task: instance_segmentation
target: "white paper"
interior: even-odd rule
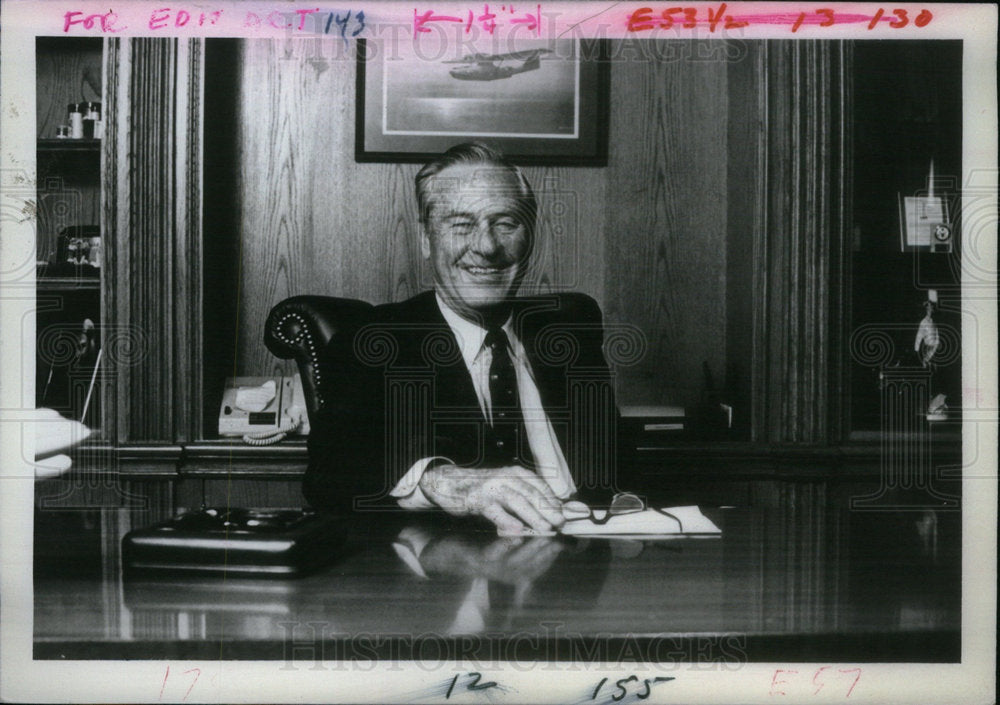
[[[612,516],[606,523],[597,523],[604,520],[607,510],[595,510],[594,515],[599,522],[590,519],[567,521],[560,530],[563,535],[578,536],[604,536],[683,537],[688,534],[704,534],[721,535],[721,530],[711,520],[704,516],[698,506],[686,506],[665,508],[661,511],[651,509]],[[666,512],[674,516],[669,516],[661,512]]]

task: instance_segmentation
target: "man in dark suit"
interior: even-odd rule
[[[521,171],[492,149],[479,144],[462,144],[426,165],[416,176],[422,251],[433,269],[435,289],[400,303],[377,306],[363,324],[334,337],[326,353],[321,372],[336,380],[339,393],[311,420],[310,463],[303,487],[312,506],[373,510],[386,507],[415,509],[439,507],[454,515],[482,515],[503,531],[517,532],[526,526],[545,532],[562,524],[562,502],[572,497],[587,498],[612,489],[618,467],[616,437],[618,418],[609,369],[602,353],[603,333],[601,314],[596,302],[581,293],[516,297],[530,262],[537,210],[535,195]]]

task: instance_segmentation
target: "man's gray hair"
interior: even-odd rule
[[[427,183],[442,170],[455,165],[476,164],[498,168],[510,173],[518,182],[518,198],[521,205],[519,215],[530,234],[534,235],[537,213],[537,201],[533,190],[520,168],[509,161],[500,151],[480,142],[471,142],[455,145],[423,167],[415,176],[415,189],[421,225],[427,225],[432,204]]]

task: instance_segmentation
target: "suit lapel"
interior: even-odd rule
[[[414,320],[423,321],[430,328],[425,328],[420,338],[421,349],[419,353],[423,359],[428,349],[436,346],[424,346],[423,342],[430,336],[444,336],[450,345],[437,347],[438,350],[445,350],[445,354],[436,356],[430,363],[434,371],[435,407],[448,410],[473,409],[479,412],[479,402],[468,370],[461,355],[457,339],[438,308],[437,301],[432,291],[420,299],[420,310]]]

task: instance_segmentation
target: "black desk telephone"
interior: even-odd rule
[[[227,379],[219,416],[219,434],[223,436],[241,436],[246,443],[253,445],[266,445],[279,442],[289,434],[308,435],[309,423],[300,375],[289,377],[237,377]]]
[[[298,576],[319,568],[339,556],[346,536],[347,526],[342,517],[302,510],[208,507],[186,512],[153,526],[132,530],[122,538],[122,561],[126,577],[140,575],[146,571],[220,574],[235,576]]]

